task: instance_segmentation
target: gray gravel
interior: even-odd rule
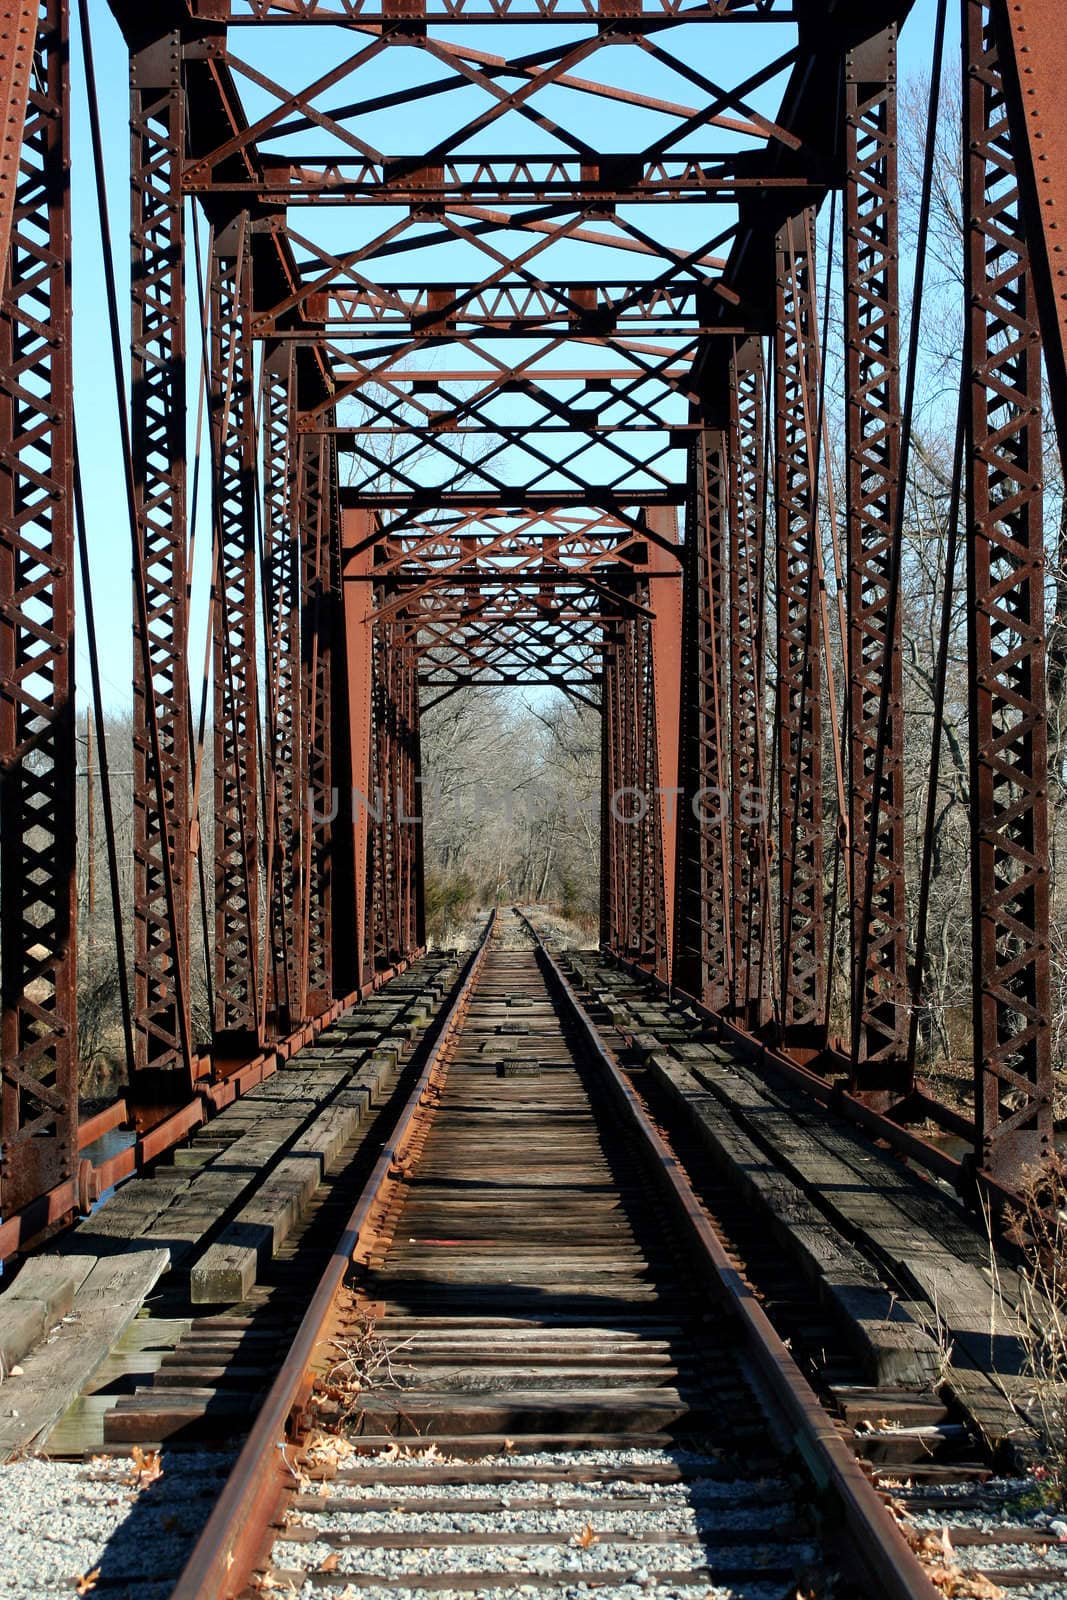
[[[163,1475],[145,1489],[133,1486],[133,1461],[126,1457],[98,1457],[86,1464],[29,1459],[0,1467],[0,1595],[34,1600],[70,1599],[80,1579],[100,1568],[93,1594],[132,1600],[166,1600],[234,1459],[229,1452],[163,1452]]]
[[[787,1483],[701,1476],[722,1471],[718,1457],[702,1452],[637,1449],[480,1457],[478,1465],[508,1471],[589,1467],[620,1474],[639,1466],[685,1466],[694,1476],[685,1483],[634,1483],[621,1476],[594,1484],[518,1478],[504,1484],[464,1483],[464,1462],[452,1462],[456,1479],[425,1486],[394,1480],[406,1464],[418,1470],[421,1461],[388,1459],[390,1482],[373,1481],[374,1461],[355,1463],[368,1477],[359,1483],[345,1476],[314,1486],[325,1499],[374,1502],[365,1509],[293,1511],[288,1519],[298,1536],[277,1540],[272,1557],[280,1580],[294,1579],[306,1600],[321,1600],[322,1588],[300,1578],[325,1566],[342,1586],[352,1576],[351,1595],[367,1600],[417,1593],[419,1577],[485,1577],[481,1587],[434,1590],[434,1599],[501,1600],[542,1591],[547,1578],[553,1597],[596,1593],[598,1600],[630,1600],[653,1593],[661,1600],[782,1600],[782,1579],[767,1569],[802,1572],[817,1559],[817,1548],[803,1536],[773,1544],[767,1533],[799,1518]],[[307,1532],[369,1536],[368,1543],[351,1546],[305,1536]],[[447,1534],[476,1535],[475,1542],[453,1545],[428,1542]],[[375,1545],[375,1538],[387,1532],[398,1542],[394,1547]],[[744,1543],[722,1545],[726,1534],[746,1536]],[[484,1534],[518,1542],[479,1543]],[[378,1588],[374,1579],[388,1579],[397,1588]],[[647,1534],[667,1542],[640,1543]],[[751,1573],[739,1580],[734,1574],[747,1566]]]
[[[955,1564],[964,1577],[971,1572],[1009,1573],[1013,1570],[1037,1567],[1054,1570],[1063,1576],[1043,1584],[1015,1585],[1004,1591],[1013,1600],[1063,1600],[1067,1593],[1067,1516],[1044,1503],[1041,1487],[1033,1478],[995,1479],[984,1485],[967,1484],[917,1488],[907,1485],[891,1489],[895,1499],[907,1510],[906,1526],[939,1540],[944,1532],[952,1545],[954,1530],[977,1530],[991,1532],[1005,1524],[1054,1534],[1065,1542],[1046,1546],[1009,1545],[953,1546]],[[956,1501],[980,1499],[978,1506],[957,1506]],[[961,1600],[968,1600],[965,1588],[957,1590]],[[925,1504],[911,1506],[919,1496]]]

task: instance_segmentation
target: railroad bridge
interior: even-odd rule
[[[335,1058],[341,1048],[431,1076],[450,1049],[467,1071],[481,983],[517,984],[493,1059],[503,1104],[526,1073],[572,1115],[537,996],[572,994],[565,1046],[607,1063],[633,1116],[685,1111],[691,1180],[731,1154],[710,1107],[731,1104],[757,1146],[818,1190],[782,1128],[825,1126],[957,1218],[998,1217],[1053,1146],[1056,937],[1049,760],[1063,699],[1045,656],[1062,594],[1061,456],[1067,441],[1067,36],[1056,0],[153,0],[3,0],[0,4],[0,944],[2,1071],[0,1258],[26,1275],[47,1240],[49,1271],[125,1215],[127,1237],[162,1238],[193,1302],[245,1302],[263,1263],[262,1238],[242,1256],[233,1238],[251,1183],[217,1183],[188,1226],[175,1224],[176,1191],[243,1137],[294,1227],[312,1192],[276,1189],[286,1161],[335,1160],[294,1113],[271,1137],[246,1115],[295,1072],[345,1148],[360,1120]],[[469,961],[425,954],[420,716],[473,685],[564,694],[597,712],[601,725],[600,952],[562,960],[524,920],[540,977],[503,959],[494,929]],[[969,835],[971,1093],[948,1105],[917,1075],[938,852],[939,785],[960,610],[964,613],[966,703],[953,725]],[[930,367],[923,340],[937,311],[937,208],[947,192],[957,232],[962,349],[952,365],[939,529],[944,541],[918,783],[905,758],[904,631],[914,586],[910,494]],[[77,726],[95,727],[127,1071],[114,1103],[80,1116]],[[100,661],[117,616],[132,618],[132,890],[123,884]],[[111,545],[94,544],[96,467],[75,426],[99,402],[117,413]],[[116,24],[129,56],[130,205],[107,152],[115,88],[96,68]],[[81,357],[71,283],[98,253],[104,368]],[[929,103],[898,118],[903,52]],[[132,601],[115,600],[118,535],[132,567]],[[714,1078],[728,1059],[751,1076],[743,1093]],[[963,111],[946,172],[942,131]]]

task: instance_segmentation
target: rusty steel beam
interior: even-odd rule
[[[132,380],[131,442],[137,533],[143,556],[144,598],[134,609],[134,1003],[136,1083],[130,1085],[135,1100],[176,1103],[191,1091],[193,1063],[186,1059],[182,1041],[188,1038],[189,918],[193,884],[189,821],[188,580],[186,557],[186,443],[185,236],[181,176],[186,122],[180,34],[169,30],[142,44],[130,53]],[[141,612],[148,620],[148,641],[140,640]],[[152,752],[158,748],[162,770],[157,773]]]
[[[373,690],[373,586],[370,578],[374,565],[376,528],[371,513],[347,511],[341,515],[341,575],[346,674],[345,714],[349,722],[345,742],[348,749],[353,803],[349,852],[352,864],[351,909],[354,960],[360,983],[367,982],[373,971],[372,911],[369,897],[373,881],[372,843],[369,810],[372,794]]]
[[[691,454],[691,496],[687,512],[683,606],[681,753],[679,775],[684,801],[679,829],[674,968],[678,983],[717,1011],[728,1006],[732,981],[727,830],[728,729],[727,570],[730,479],[725,392],[708,398],[706,426]]]
[[[678,831],[681,802],[679,777],[681,693],[682,623],[682,575],[678,520],[675,512],[647,512],[648,528],[654,536],[648,551],[648,603],[651,608],[652,700],[651,711],[656,759],[656,798],[658,833],[657,869],[662,888],[662,922],[656,931],[654,967],[658,976],[670,983],[673,971]]]
[[[270,831],[269,869],[265,887],[268,922],[267,973],[268,991],[267,1010],[272,1026],[284,1032],[301,1021],[301,938],[302,842],[306,805],[300,708],[300,548],[294,525],[296,463],[292,421],[295,404],[295,357],[290,347],[274,347],[264,357],[260,409],[263,434],[265,550],[265,596],[268,735],[265,752],[269,775],[268,824]]]
[[[968,579],[968,653],[973,942],[973,1008],[977,1153],[982,1168],[1008,1183],[1051,1148],[1052,1133],[1047,776],[1041,354],[1034,283],[1021,212],[1014,135],[1008,118],[995,6],[988,0],[965,0],[963,38],[966,175],[967,411],[966,460]]]
[[[10,246],[0,316],[0,956],[0,1055],[2,1059],[2,1125],[0,1197],[5,1218],[76,1176],[78,1164],[78,1069],[76,1045],[76,939],[75,816],[73,407],[71,353],[68,18],[67,0],[44,0],[38,11],[32,77],[25,113],[10,223]]]
[[[648,804],[646,726],[647,656],[641,626],[634,618],[605,617],[604,693],[607,710],[601,734],[608,741],[606,755],[608,778],[604,798],[604,824],[607,830],[609,895],[607,944],[640,963],[647,958],[647,943],[644,934],[644,898],[647,887],[643,858]]]
[[[795,20],[799,14],[796,0],[712,0],[680,10],[678,0],[637,0],[631,5],[615,0],[498,0],[490,16],[493,23],[586,23],[622,17],[634,28],[644,21],[657,25],[680,16],[687,22],[779,22]],[[386,0],[253,0],[186,0],[190,16],[233,24],[340,24],[386,20],[395,23],[399,12]],[[488,17],[481,0],[441,0],[440,6],[434,5],[434,15],[450,25],[468,21],[484,27]],[[408,0],[402,16],[416,20],[430,15],[425,0]]]
[[[301,711],[304,776],[309,797],[314,799],[315,815],[305,811],[306,833],[303,866],[300,943],[304,964],[301,992],[304,1015],[317,1015],[329,1002],[333,984],[332,881],[333,823],[329,821],[333,783],[332,742],[332,682],[336,627],[336,498],[334,486],[335,454],[328,440],[301,437],[298,444],[297,536],[301,554]]]
[[[729,653],[730,761],[729,797],[731,937],[733,956],[732,1012],[746,1026],[759,1029],[764,1019],[766,973],[764,957],[765,919],[771,914],[767,836],[769,800],[765,767],[765,574],[766,546],[765,375],[762,341],[754,337],[735,346],[730,365]]]
[[[898,510],[901,435],[898,182],[896,90],[896,29],[892,26],[874,32],[851,47],[845,61],[845,117],[846,171],[844,221],[847,496],[848,754],[854,1088],[906,1094],[911,1086],[907,1057],[907,936],[904,870],[904,741],[900,607],[890,605],[894,533]],[[880,794],[873,793],[880,772]]]
[[[822,666],[818,630],[816,441],[818,402],[815,350],[818,333],[814,310],[814,264],[807,250],[812,231],[801,214],[784,224],[776,240],[776,282],[774,468],[776,551],[778,797],[778,853],[780,885],[780,1002],[785,1041],[802,1049],[821,1046],[825,1032],[825,895],[823,877],[822,774]]]
[[[1043,336],[1044,357],[1049,375],[1049,389],[1061,456],[1067,458],[1067,167],[1063,154],[1067,137],[1063,89],[1067,76],[1067,38],[1062,7],[1054,0],[1000,0],[990,15],[997,28],[997,42],[1007,110],[1011,124],[1013,153],[1021,189],[1026,233]]]
[[[255,501],[256,446],[253,395],[253,348],[248,326],[252,303],[251,239],[246,214],[239,213],[227,228],[215,230],[210,260],[209,291],[211,321],[209,399],[214,471],[215,604],[213,613],[215,1001],[214,1031],[217,1072],[224,1061],[253,1051],[259,1042],[259,797]]]
[[[247,203],[250,196],[267,196],[288,206],[341,201],[355,205],[380,204],[386,196],[393,204],[443,204],[465,199],[507,201],[553,201],[586,206],[593,217],[605,203],[702,201],[748,189],[796,189],[810,182],[803,174],[780,174],[768,165],[764,151],[727,152],[710,150],[650,159],[641,151],[591,159],[572,155],[532,156],[498,153],[483,157],[453,156],[446,162],[428,165],[418,158],[395,156],[377,160],[331,156],[265,157],[260,177],[220,177],[212,173],[210,157],[190,168],[184,185],[189,195],[226,194]]]
[[[39,0],[4,0],[0,5],[0,253],[1,271],[8,271],[11,231],[16,203],[16,194],[26,112],[37,43]],[[0,291],[7,286],[0,280]]]

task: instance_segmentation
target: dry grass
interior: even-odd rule
[[[1021,1250],[1020,1293],[1017,1315],[1022,1327],[1025,1369],[1031,1391],[1027,1406],[1030,1421],[1040,1437],[1045,1470],[1062,1506],[1067,1503],[1067,1158],[1055,1151],[1040,1168],[1030,1169],[1020,1190],[1021,1206],[1008,1214],[1007,1237]]]

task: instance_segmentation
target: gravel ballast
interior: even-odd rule
[[[417,1454],[408,1462],[388,1456],[389,1478],[375,1479],[373,1460],[347,1460],[337,1478],[313,1484],[305,1501],[286,1518],[291,1535],[279,1537],[272,1552],[276,1581],[322,1600],[322,1573],[330,1573],[330,1590],[368,1600],[419,1592],[419,1580],[432,1579],[434,1600],[478,1596],[496,1600],[540,1592],[562,1597],[595,1593],[599,1600],[630,1600],[653,1593],[662,1600],[781,1600],[784,1579],[812,1568],[819,1554],[787,1482],[728,1477],[721,1457],[697,1450],[637,1448],[550,1454],[517,1454],[480,1458],[476,1466],[517,1476],[497,1484],[465,1481],[464,1463],[433,1460],[442,1480],[432,1484],[404,1483],[403,1467],[421,1467]],[[634,1482],[627,1474],[650,1468],[685,1474],[679,1482]],[[596,1472],[596,1482],[564,1481],[559,1473]],[[544,1470],[544,1479],[526,1476]]]
[[[0,1467],[0,1596],[45,1600],[77,1594],[79,1583],[93,1582],[87,1593],[142,1600],[166,1600],[233,1462],[229,1452],[162,1452],[162,1475],[141,1488],[134,1459],[120,1456],[97,1457],[85,1463],[27,1459]]]

